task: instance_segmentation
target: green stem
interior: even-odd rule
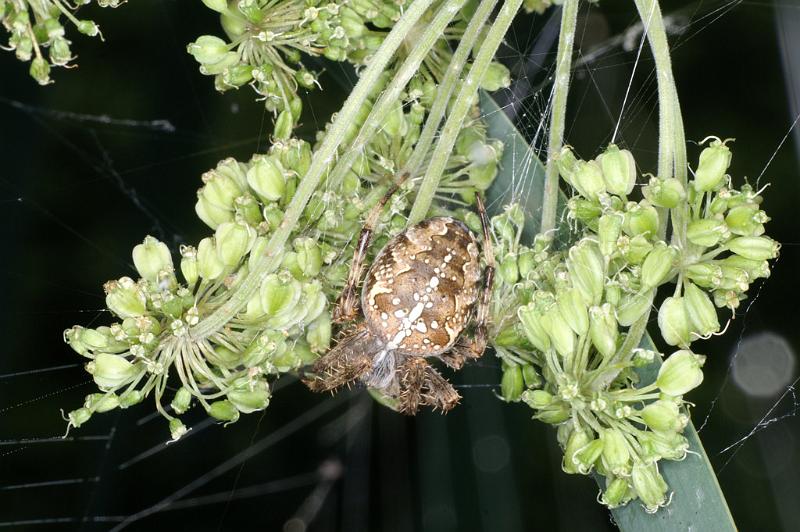
[[[306,204],[335,157],[337,149],[345,136],[346,130],[375,87],[380,81],[381,75],[396,51],[434,0],[415,0],[393,28],[371,60],[345,102],[338,116],[332,123],[322,143],[315,153],[310,167],[301,181],[280,225],[270,239],[263,253],[244,280],[226,302],[190,330],[190,337],[196,340],[205,338],[221,328],[233,318],[256,292],[265,276],[279,265],[285,244],[303,212]]]
[[[556,224],[559,193],[559,174],[556,161],[562,147],[566,116],[567,99],[569,88],[573,49],[579,4],[579,0],[565,0],[562,9],[562,15],[556,62],[556,69],[552,97],[551,115],[542,209],[541,233],[546,233],[554,229]]]
[[[455,86],[476,43],[484,26],[498,0],[482,0],[472,17],[452,57],[448,68],[437,89],[437,93],[420,136],[405,168],[410,175],[414,176],[422,165],[438,130]]]
[[[383,92],[373,108],[353,143],[340,158],[330,176],[329,182],[337,185],[352,166],[366,144],[371,141],[374,134],[384,124],[399,96],[411,78],[418,70],[420,65],[427,55],[429,51],[440,38],[445,29],[461,8],[466,0],[448,0],[439,8],[435,17],[427,26],[423,32],[391,82]]]
[[[441,177],[465,118],[475,100],[478,88],[503,38],[522,4],[522,0],[509,0],[503,4],[495,21],[486,34],[485,40],[479,49],[472,66],[461,86],[457,96],[452,105],[450,113],[443,127],[418,193],[409,216],[409,225],[420,222],[427,214]]]

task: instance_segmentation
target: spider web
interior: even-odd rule
[[[5,345],[0,371],[0,528],[19,530],[95,530],[181,527],[202,530],[237,530],[254,526],[269,530],[525,530],[535,522],[547,529],[595,529],[605,521],[591,482],[562,475],[552,431],[530,420],[527,409],[495,400],[500,365],[488,356],[454,377],[465,401],[445,418],[428,413],[407,420],[375,405],[363,391],[314,398],[289,377],[280,380],[271,407],[225,428],[195,410],[186,421],[191,430],[179,443],[165,445],[166,429],[147,404],[99,416],[64,438],[58,408],[75,408],[94,387],[77,358],[61,343],[58,331],[75,323],[98,324],[107,321],[100,283],[131,271],[130,248],[149,232],[173,245],[198,240],[205,231],[192,212],[199,175],[226,155],[244,159],[267,144],[269,118],[248,93],[217,95],[181,50],[199,34],[218,32],[213,17],[187,21],[177,7],[143,2],[124,7],[139,20],[157,20],[145,41],[117,13],[96,15],[108,35],[118,36],[101,47],[76,42],[82,71],[58,73],[56,88],[35,90],[8,53],[1,57],[0,115],[4,126],[0,191],[6,252],[0,275],[6,282],[3,328]],[[771,529],[790,528],[800,466],[792,446],[798,437],[795,355],[797,332],[787,323],[796,284],[789,276],[798,260],[789,204],[796,195],[797,162],[785,142],[796,129],[798,72],[783,65],[794,106],[784,113],[782,98],[763,96],[782,83],[780,56],[789,54],[791,26],[772,27],[772,3],[737,1],[700,1],[664,6],[689,139],[715,134],[741,138],[734,146],[734,173],[773,182],[764,206],[776,219],[767,227],[785,244],[773,278],[756,288],[733,322],[727,335],[697,346],[709,355],[703,389],[696,391],[694,417],[738,523]],[[654,68],[631,6],[583,9],[579,26],[566,137],[580,155],[591,158],[612,139],[633,151],[642,171],[655,168],[657,98]],[[519,17],[498,57],[514,73],[514,85],[493,95],[543,160],[558,17],[553,9],[539,17]],[[299,135],[310,138],[343,100],[329,78],[325,95],[309,94]],[[712,100],[716,93],[746,94],[731,83],[738,71],[756,88],[734,117],[719,114],[736,96]],[[533,190],[531,183],[515,177],[506,196],[524,203]],[[753,369],[785,368],[770,381],[752,381]],[[527,151],[512,154],[521,169],[534,163]],[[800,12],[793,4],[776,5],[789,20]],[[748,28],[753,23],[770,29],[769,38]],[[732,32],[741,37],[734,52],[727,37]],[[759,495],[742,493],[743,478],[753,488]],[[722,75],[717,79],[704,71],[710,64]],[[780,510],[765,517],[763,505]],[[110,57],[127,67],[122,74]],[[763,361],[757,355],[779,353]]]

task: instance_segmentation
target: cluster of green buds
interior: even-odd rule
[[[39,84],[44,85],[51,83],[50,74],[52,67],[69,67],[74,58],[70,48],[70,42],[66,37],[65,25],[75,27],[78,32],[91,37],[102,36],[96,23],[91,20],[79,19],[74,15],[78,7],[91,3],[93,0],[79,0],[75,5],[59,0],[0,0],[0,21],[9,34],[7,49],[14,51],[18,59],[25,62],[31,61],[29,73]],[[97,4],[102,7],[117,7],[121,0],[97,0]]]
[[[246,163],[227,158],[202,176],[203,185],[197,192],[196,214],[214,232],[194,246],[182,245],[177,265],[166,245],[150,236],[132,250],[138,279],[126,277],[105,284],[107,308],[120,321],[92,329],[76,326],[64,332],[66,342],[77,352],[91,360],[85,365],[101,392],[88,395],[84,406],[67,414],[70,427],[79,427],[96,413],[131,406],[154,394],[156,408],[169,422],[173,440],[180,437],[188,430],[179,417],[195,402],[217,420],[234,423],[241,414],[263,409],[270,403],[270,383],[281,374],[298,370],[329,349],[331,338],[330,302],[337,297],[346,281],[355,243],[365,217],[396,179],[416,143],[425,112],[421,105],[399,106],[363,149],[363,154],[338,184],[325,180],[312,195],[280,256],[280,265],[261,279],[258,289],[231,320],[210,334],[194,335],[195,327],[229,301],[264,255],[273,234],[283,223],[286,209],[312,162],[312,145],[296,138],[276,139],[266,153],[256,154]],[[468,191],[485,190],[494,178],[500,145],[486,138],[484,124],[477,119],[462,133],[470,142],[463,141],[448,165],[448,192],[468,196]],[[382,242],[405,227],[413,178],[395,195],[378,220],[374,250],[380,249]],[[179,391],[165,398],[170,385]],[[349,147],[358,129],[344,144]]]
[[[659,460],[681,460],[687,455],[688,443],[682,432],[690,420],[684,395],[702,383],[704,356],[690,351],[692,341],[720,332],[716,306],[734,308],[754,279],[769,275],[768,260],[776,257],[779,245],[762,234],[767,217],[758,207],[762,199],[747,186],[735,191],[725,173],[730,162],[730,150],[716,138],[702,153],[693,179],[685,186],[673,178],[651,178],[638,201],[632,199],[638,175],[632,153],[612,145],[593,161],[578,160],[568,147],[563,150],[558,161],[560,175],[578,192],[568,202],[569,216],[581,222],[583,236],[565,252],[549,250],[549,237],[540,234],[531,249],[511,247],[511,255],[498,255],[500,286],[506,300],[518,303],[517,321],[510,320],[501,305],[492,316],[498,319],[494,345],[503,362],[502,396],[509,401],[521,400],[535,410],[534,418],[558,426],[558,440],[564,450],[563,471],[573,474],[598,473],[606,478],[600,501],[612,508],[636,499],[651,513],[670,502],[669,488],[659,472]],[[659,286],[675,282],[674,292],[660,304],[658,324],[663,341],[677,349],[668,356],[640,345]],[[639,368],[662,362],[655,382],[640,383]],[[673,216],[671,244],[665,240],[666,217]],[[500,241],[512,243],[519,237],[509,229]],[[514,288],[502,287],[517,278]]]
[[[335,61],[348,61],[357,66],[366,64],[382,43],[396,21],[401,17],[407,1],[360,0],[352,1],[336,0],[326,3],[316,0],[282,0],[278,1],[254,0],[204,0],[205,5],[220,14],[222,26],[229,40],[211,35],[203,35],[188,46],[188,52],[199,62],[201,73],[214,76],[216,89],[222,92],[249,84],[265,103],[267,109],[277,115],[277,120],[285,129],[298,122],[303,105],[297,93],[299,88],[311,89],[318,85],[317,75],[302,64],[302,56],[323,57]],[[411,98],[430,104],[436,93],[436,83],[441,80],[452,56],[450,41],[455,41],[462,35],[470,14],[465,10],[457,16],[425,59],[423,66],[408,85]],[[508,68],[496,62],[491,64],[480,86],[487,90],[496,90],[511,84]],[[394,59],[394,64],[400,64],[414,47],[418,35],[434,16],[435,10],[430,10],[417,24]]]

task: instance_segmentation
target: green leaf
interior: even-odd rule
[[[713,532],[732,531],[736,528],[719,484],[694,426],[690,422],[683,434],[688,439],[691,453],[681,462],[662,460],[659,469],[673,492],[671,504],[653,514],[648,514],[637,501],[611,511],[616,522],[621,530],[632,532],[669,531],[692,529]],[[497,209],[512,199],[521,202],[528,216],[534,219],[526,227],[525,237],[529,243],[538,229],[543,189],[544,168],[527,141],[508,118],[503,111],[488,94],[482,92],[480,102],[482,114],[488,124],[490,137],[502,140],[505,148],[498,176],[488,195],[490,206]],[[655,380],[661,362],[657,361],[639,372],[643,386]],[[642,341],[642,348],[656,350],[648,335]],[[563,212],[566,199],[562,194],[559,212]]]

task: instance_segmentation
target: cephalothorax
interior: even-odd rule
[[[397,401],[397,409],[411,415],[423,404],[446,411],[457,404],[460,398],[454,387],[427,362],[426,357],[436,357],[452,368],[459,369],[467,359],[480,358],[486,346],[486,323],[494,269],[494,263],[485,211],[479,196],[477,200],[483,226],[484,249],[487,265],[482,273],[478,242],[465,224],[451,217],[430,218],[410,227],[390,240],[376,257],[367,274],[360,297],[360,303],[364,319],[347,330],[335,346],[315,363],[304,381],[314,391],[328,391],[359,380]],[[368,216],[357,245],[347,283],[334,310],[334,323],[353,322],[359,316],[357,289],[370,239],[381,209],[397,187],[393,187]],[[465,331],[473,322],[474,328],[469,336]]]

